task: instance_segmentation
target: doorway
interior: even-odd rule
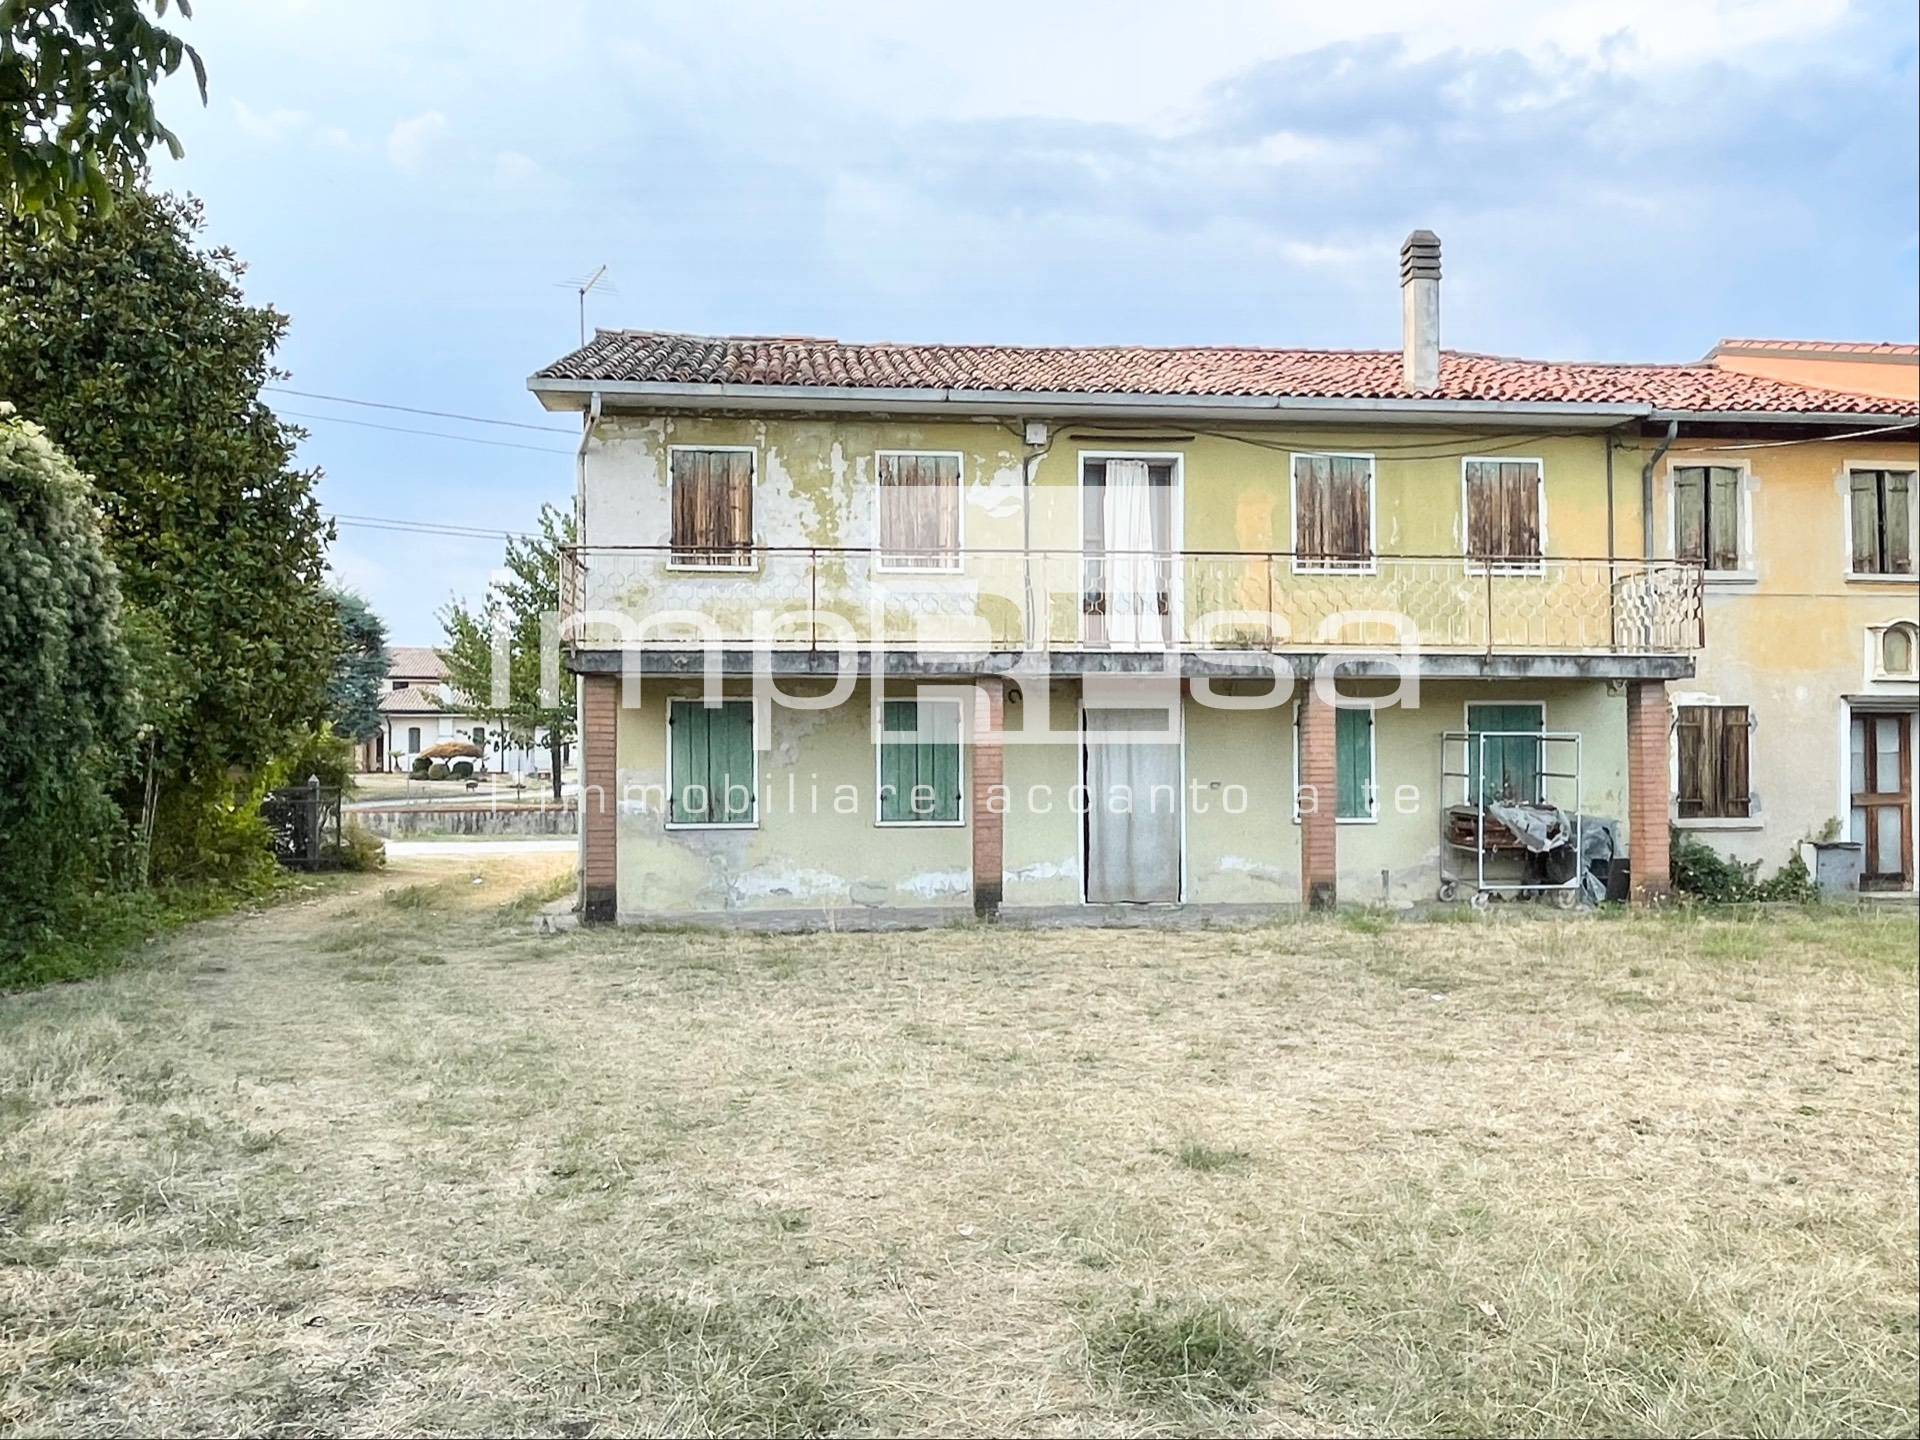
[[[1180,540],[1181,462],[1179,455],[1081,452],[1081,642],[1089,647],[1120,649],[1162,649],[1172,644],[1179,628],[1176,570]]]
[[[1849,742],[1850,838],[1863,846],[1862,888],[1871,889],[1905,889],[1913,884],[1912,765],[1913,713],[1857,712],[1851,716]]]
[[[1089,706],[1082,708],[1082,776],[1086,798],[1083,837],[1085,896],[1087,903],[1174,904],[1183,899],[1184,843],[1184,742],[1178,705],[1172,707]]]

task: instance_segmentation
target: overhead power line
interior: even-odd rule
[[[453,441],[475,445],[561,455],[573,455],[572,449],[553,446],[542,446],[470,436],[357,420],[345,417],[282,409],[276,411],[279,415],[304,420],[312,420]]]
[[[261,389],[304,398],[446,419],[547,433],[571,434],[576,433],[568,427],[498,419],[403,405],[307,391],[274,385],[264,385]]]
[[[532,539],[537,537],[531,532],[461,525],[448,522],[419,521],[402,518],[331,513],[328,518],[343,526],[407,533],[443,535],[455,538],[496,540],[506,538]]]

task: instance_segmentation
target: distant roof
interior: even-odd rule
[[[423,646],[388,646],[389,661],[388,676],[399,678],[422,678],[443,679],[449,674],[445,661],[434,648]]]
[[[1715,352],[1737,351],[1856,357],[1881,356],[1898,359],[1920,359],[1920,345],[1894,342],[1856,342],[1817,340],[1731,338],[1720,340]]]
[[[723,386],[1205,397],[1284,397],[1315,399],[1642,405],[1661,412],[1913,415],[1913,401],[1825,389],[1721,368],[1707,361],[1681,364],[1627,364],[1541,361],[1443,350],[1437,390],[1423,396],[1403,386],[1401,351],[1272,349],[1251,347],[1049,347],[844,342],[800,337],[712,336],[601,329],[586,345],[537,372],[533,382],[638,382],[680,387]]]
[[[441,712],[449,708],[435,693],[415,686],[408,686],[401,689],[382,692],[377,706],[382,712],[397,713]]]

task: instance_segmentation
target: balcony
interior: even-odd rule
[[[562,556],[563,642],[577,650],[747,649],[781,651],[887,650],[913,652],[1217,652],[1318,653],[1391,650],[1469,656],[1524,655],[1678,656],[1703,643],[1702,574],[1698,566],[1679,562],[1560,557],[1490,564],[1457,556],[1381,556],[1364,565],[1332,566],[1281,552],[1084,553],[1076,549],[991,550],[886,555],[861,547],[762,547],[695,554],[662,546],[581,546]]]

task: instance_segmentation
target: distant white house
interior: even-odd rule
[[[389,667],[379,705],[383,723],[373,739],[361,747],[362,770],[407,772],[425,750],[447,741],[464,741],[480,747],[487,770],[520,775],[544,769],[549,761],[543,744],[531,748],[507,744],[502,733],[465,711],[463,698],[449,685],[447,664],[434,648],[418,646],[390,646]]]

